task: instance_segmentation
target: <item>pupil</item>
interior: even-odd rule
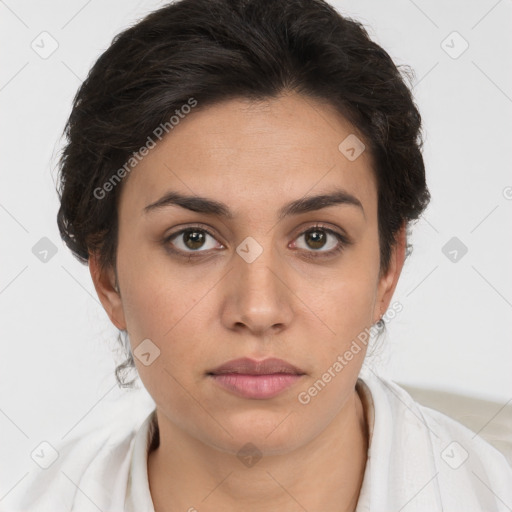
[[[318,231],[310,231],[306,236],[308,243],[312,238],[312,244],[308,244],[313,248],[317,249],[322,247],[324,244],[325,233]]]
[[[185,233],[185,243],[189,248],[194,249],[200,248],[204,241],[204,233],[197,231],[189,231]],[[188,243],[190,240],[191,244]]]

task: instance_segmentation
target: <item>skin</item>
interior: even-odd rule
[[[96,255],[91,253],[90,270],[99,298],[114,325],[128,331],[133,350],[148,337],[160,350],[160,355],[147,367],[136,356],[135,360],[141,381],[156,402],[161,445],[148,456],[148,475],[155,511],[324,511],[354,511],[365,471],[369,435],[364,410],[355,386],[366,351],[362,350],[305,406],[296,397],[320,378],[360,333],[378,321],[390,304],[405,258],[405,228],[399,232],[388,272],[380,276],[376,185],[369,150],[350,162],[337,147],[355,129],[329,105],[292,93],[259,103],[236,99],[193,111],[136,166],[124,183],[119,205],[119,232],[116,268],[100,269]],[[276,397],[262,400],[241,398],[218,386],[205,372],[229,360],[244,356],[259,360],[269,357],[282,358],[306,372],[299,382]],[[211,198],[224,203],[234,212],[233,220],[170,206],[145,214],[143,210],[170,190]],[[303,197],[328,192],[341,187],[359,199],[364,209],[343,203],[277,220],[277,212],[284,204]],[[331,234],[319,246],[304,233],[318,222],[347,235],[352,243],[330,257],[320,257],[339,243]],[[192,224],[212,232],[195,246],[182,235],[166,243],[164,237]],[[248,235],[256,240],[264,252],[249,264],[235,250]],[[249,441],[261,452],[262,458],[250,468],[242,464],[236,453]],[[179,251],[208,254],[189,261],[165,250],[172,245]],[[115,290],[116,271],[120,292]]]

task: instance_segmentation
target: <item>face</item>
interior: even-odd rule
[[[119,205],[119,228],[117,268],[120,295],[113,290],[114,272],[99,273],[95,258],[90,259],[91,272],[99,295],[114,325],[128,331],[140,378],[165,419],[199,441],[233,454],[250,441],[264,453],[283,453],[310,442],[328,427],[350,398],[365,354],[365,346],[339,369],[337,364],[360,333],[374,324],[387,309],[403,263],[394,251],[389,273],[379,277],[379,251],[376,184],[367,150],[354,160],[346,157],[337,146],[356,130],[331,107],[294,94],[258,103],[234,99],[190,114],[139,163],[124,182]],[[242,396],[208,373],[225,362],[244,357],[259,361],[271,357],[282,359],[301,370],[302,375],[290,378],[283,390],[269,397]],[[161,199],[171,192],[221,203],[225,211],[197,211]],[[344,200],[304,205],[312,197],[336,193]],[[320,378],[324,383],[316,393],[307,392]],[[199,210],[200,203],[189,203],[189,207]],[[298,200],[294,208],[285,208]]]

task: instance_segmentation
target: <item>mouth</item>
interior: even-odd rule
[[[230,361],[206,373],[210,378],[224,389],[240,397],[252,399],[268,399],[277,396],[293,385],[306,374],[303,370],[281,359],[273,358],[257,361],[247,358],[242,358]]]

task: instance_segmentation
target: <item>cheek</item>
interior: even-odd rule
[[[357,375],[364,360],[367,344],[357,340],[366,335],[371,324],[372,300],[368,289],[363,289],[350,283],[339,283],[325,292],[323,307],[319,308],[317,315],[321,322],[316,318],[311,319],[318,324],[318,337],[314,345],[322,349],[316,351],[317,366],[314,380],[321,378],[325,372],[330,371],[343,376],[333,379],[333,384],[328,386],[331,391],[322,394],[322,402],[337,399],[331,393],[335,393]],[[339,358],[348,352],[352,352],[347,355],[347,363],[343,362],[343,369],[342,373],[337,372],[333,366]],[[313,331],[310,324],[309,332]],[[330,379],[328,374],[325,379]]]
[[[188,303],[193,300],[194,286],[187,282],[183,273],[177,272],[162,249],[155,247],[151,247],[147,240],[120,232],[117,265],[122,294],[123,308],[129,334],[134,343],[146,338],[162,338],[185,313],[185,309]]]
[[[119,265],[119,277],[123,285],[123,307],[136,368],[142,382],[157,404],[174,404],[174,412],[181,411],[175,421],[180,422],[180,415],[192,414],[197,406],[184,390],[193,388],[204,363],[201,354],[200,334],[201,308],[195,306],[205,292],[202,285],[192,282],[184,274],[176,275],[164,266],[146,263],[142,264],[140,259],[127,259]],[[142,355],[149,352],[151,355],[145,360]]]
[[[146,279],[140,274],[138,281],[126,289],[126,299],[123,304],[128,331],[133,344],[146,338],[152,339],[163,350],[169,350],[170,345],[177,350],[176,344],[181,340],[189,340],[192,328],[197,329],[200,319],[196,317],[196,305],[201,295],[198,290],[175,279],[167,286],[153,274]]]
[[[307,305],[308,301],[312,304],[311,308],[323,322],[322,326],[329,339],[338,347],[348,342],[373,323],[373,309],[376,297],[378,281],[378,260],[369,257],[367,252],[361,250],[350,254],[339,267],[339,271],[332,273],[320,281],[313,287],[310,282],[301,296]]]
[[[356,380],[365,358],[368,343],[370,339],[369,330],[372,324],[372,315],[375,296],[375,282],[377,274],[368,263],[359,260],[357,264],[348,265],[335,279],[326,280],[319,291],[309,295],[311,302],[316,304],[315,312],[318,317],[310,320],[318,324],[318,339],[314,341],[316,362],[315,371],[298,392],[297,399],[299,410],[309,418],[321,418],[328,422],[340,409],[347,398],[352,385]],[[313,332],[310,323],[305,332]]]
[[[213,275],[210,280],[201,275],[199,270],[185,272],[170,264],[164,255],[146,254],[141,249],[138,253],[126,251],[119,252],[118,267],[119,279],[122,284],[123,306],[127,327],[133,350],[144,340],[149,339],[160,349],[158,364],[173,372],[177,362],[188,364],[193,362],[195,357],[200,359],[198,339],[204,333],[205,311],[210,299],[204,297],[217,280]],[[141,376],[149,370],[143,365],[140,369]],[[140,365],[135,356],[135,362]]]

